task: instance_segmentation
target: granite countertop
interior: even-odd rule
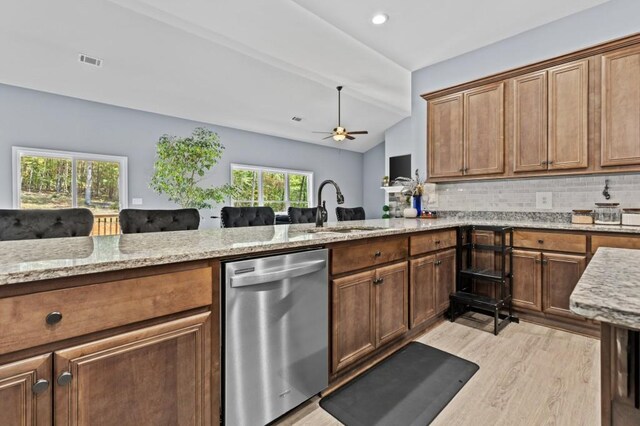
[[[608,248],[599,248],[591,260],[570,297],[570,307],[571,311],[584,317],[616,325],[640,330],[640,250]]]
[[[379,228],[355,233],[312,233],[306,232],[315,228],[315,224],[269,226],[246,228],[236,228],[126,235],[0,242],[0,285],[14,284],[93,273],[188,261],[243,255],[255,255],[265,251],[320,246],[336,242],[448,228],[464,225],[494,225],[556,230],[635,233],[640,234],[640,228],[594,225],[573,225],[569,223],[522,221],[473,220],[454,218],[443,218],[435,220],[415,219],[368,220],[326,224],[325,228],[362,226]]]

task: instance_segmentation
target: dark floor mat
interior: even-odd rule
[[[432,347],[417,342],[413,342],[351,382],[320,401],[321,407],[347,426],[424,426],[429,424],[479,369],[478,365]]]

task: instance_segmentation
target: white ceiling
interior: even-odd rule
[[[232,127],[362,152],[382,141],[386,129],[410,114],[410,70],[463,53],[605,1],[601,0],[457,0],[437,1],[427,0],[242,0],[22,0],[3,3],[0,15],[0,82],[74,97]],[[323,141],[310,131],[332,129],[336,124],[336,85],[343,85],[343,125],[352,130],[368,129],[371,134],[346,142]],[[104,67],[97,69],[79,63],[76,56],[81,52],[104,59]],[[370,22],[372,14],[382,10],[391,17],[386,25],[375,28]],[[299,124],[290,120],[293,115],[304,118]]]

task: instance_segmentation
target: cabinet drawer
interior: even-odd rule
[[[640,249],[640,237],[624,236],[604,236],[594,235],[592,237],[591,252],[594,254],[599,247],[623,248],[634,249]]]
[[[407,238],[398,238],[389,240],[380,240],[359,244],[340,246],[332,250],[331,267],[331,273],[335,275],[346,272],[357,270],[382,264],[389,262],[406,258],[408,251],[408,242]]]
[[[90,333],[209,305],[212,303],[212,268],[199,268],[191,270],[177,272],[50,291],[0,299],[0,324],[4,324],[0,342],[0,354],[7,353]],[[63,317],[52,324],[48,323],[49,314],[59,312]]]
[[[514,247],[537,249],[579,253],[586,253],[586,235],[566,233],[541,232],[537,231],[521,231],[519,230],[514,232]]]
[[[412,256],[437,250],[456,246],[456,230],[446,230],[444,231],[433,232],[412,236],[410,240],[410,253]]]

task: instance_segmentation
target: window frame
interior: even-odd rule
[[[128,208],[128,157],[124,156],[120,156],[57,150],[12,146],[12,199],[13,208],[17,209],[21,209],[21,188],[22,184],[21,167],[21,161],[22,156],[26,156],[43,157],[65,159],[71,160],[72,168],[71,190],[72,200],[72,208],[78,208],[77,179],[77,161],[98,161],[115,162],[119,163],[120,170],[118,182],[119,196],[119,210]]]
[[[236,170],[246,170],[253,171],[258,173],[258,206],[264,206],[263,181],[263,172],[278,173],[284,173],[284,190],[285,198],[283,201],[286,207],[284,212],[275,212],[278,213],[285,213],[291,205],[291,201],[289,198],[289,174],[306,175],[307,177],[308,186],[307,195],[308,207],[312,207],[314,204],[313,196],[314,180],[314,172],[301,170],[252,165],[236,163],[230,163],[230,182],[233,186],[233,172]],[[248,202],[252,200],[237,200],[231,197],[231,203],[234,207],[236,201],[241,202]],[[278,200],[267,200],[272,202]]]

